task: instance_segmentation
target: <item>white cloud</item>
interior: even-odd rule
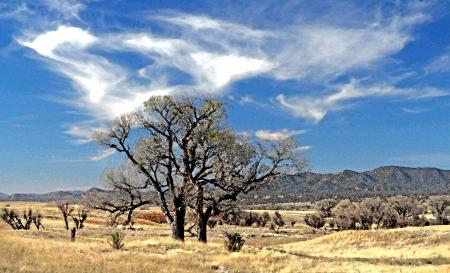
[[[296,152],[301,152],[299,153],[308,151],[313,148],[311,147],[313,146],[308,145],[304,145],[306,146],[300,146],[295,149]]]
[[[222,35],[223,34],[241,39],[245,37],[256,39],[260,39],[268,37],[273,36],[272,32],[256,29],[250,28],[243,25],[237,24],[232,23],[221,20],[211,18],[207,16],[201,15],[195,15],[177,12],[171,12],[164,15],[151,16],[150,18],[155,19],[173,24],[183,28],[189,28],[193,31],[214,31]]]
[[[342,109],[346,107],[346,102],[368,97],[397,97],[402,96],[411,99],[423,99],[450,95],[447,91],[434,88],[425,88],[421,89],[415,88],[400,88],[390,85],[374,85],[370,86],[361,85],[358,81],[353,79],[348,83],[335,87],[337,91],[321,97],[303,96],[299,96],[287,98],[282,94],[277,96],[277,101],[284,107],[292,112],[295,116],[310,120],[316,123],[322,120],[328,112]]]
[[[87,29],[63,25],[53,30],[20,39],[19,43],[34,50],[49,61],[50,67],[69,79],[77,92],[70,103],[89,115],[91,119],[74,127],[69,133],[76,136],[80,130],[89,131],[92,126],[82,127],[93,122],[102,123],[122,114],[135,110],[151,96],[180,93],[221,94],[232,84],[243,79],[258,76],[270,77],[279,80],[320,80],[324,84],[337,76],[355,69],[365,69],[394,53],[400,51],[411,38],[409,28],[423,21],[424,15],[389,18],[361,25],[299,24],[277,29],[258,29],[205,16],[171,12],[150,17],[160,23],[162,28],[177,29],[179,33],[171,31],[169,35],[164,32],[157,34],[150,31],[137,33],[125,30],[116,32],[96,34]],[[402,95],[408,97],[407,90],[386,86],[360,89],[351,83],[343,86],[335,93],[320,97],[316,95],[286,97],[279,94],[278,101],[299,117],[319,121],[330,111],[340,109],[345,101],[362,97]],[[113,61],[106,53],[130,52],[146,59],[148,63],[137,69]],[[49,9],[61,8],[61,13],[72,18],[79,18],[79,13],[86,7],[69,0],[59,0],[54,2],[45,1]],[[187,75],[188,81],[172,84],[174,71]],[[60,7],[65,3],[76,4],[66,8]],[[81,135],[82,143],[88,139]]]
[[[102,39],[81,28],[65,26],[60,26],[55,30],[41,34],[30,40],[18,40],[21,45],[31,48],[41,55],[52,61],[52,68],[70,79],[78,93],[77,99],[70,101],[73,105],[85,111],[97,121],[108,121],[118,116],[135,110],[152,95],[164,95],[170,92],[171,88],[154,84],[142,85],[135,84],[129,80],[128,70],[111,62],[104,57],[89,53],[88,49],[96,45]],[[82,123],[73,126],[67,133],[78,138],[78,143],[86,143],[90,141],[93,128],[98,130],[98,126],[86,125]]]
[[[51,11],[56,12],[61,15],[64,19],[69,19],[73,18],[80,19],[79,14],[80,12],[86,8],[86,6],[79,1],[75,0],[40,0],[47,8],[47,9]]]
[[[59,56],[55,51],[58,47],[63,46],[67,46],[71,50],[81,50],[93,44],[97,39],[87,31],[83,30],[79,28],[67,26],[59,26],[56,30],[52,31],[46,32],[37,36],[34,40],[30,41],[18,41],[23,45],[31,48],[41,55],[50,58],[58,60],[64,60],[64,58]]]
[[[414,108],[402,107],[401,110],[406,113],[411,114],[417,114],[422,113],[428,110],[424,109],[418,108]]]
[[[26,16],[28,16],[32,14],[33,13],[28,7],[26,3],[21,3],[18,5],[10,5],[7,3],[0,3],[0,19],[22,19]]]
[[[285,128],[286,129],[279,130],[279,131],[259,130],[255,132],[256,137],[263,140],[279,141],[287,139],[287,138],[306,133],[308,131],[306,130],[289,130]]]
[[[242,56],[234,55],[221,55],[202,52],[203,53],[193,53],[191,56],[200,72],[198,75],[198,81],[201,82],[205,81],[214,89],[219,89],[225,86],[231,82],[241,78],[244,78],[252,75],[264,73],[271,68],[271,64],[264,60]]]
[[[111,149],[106,149],[108,150],[103,150],[97,154],[91,157],[90,158],[91,161],[99,161],[111,156],[115,153],[115,150]]]
[[[450,52],[446,52],[432,60],[425,68],[425,72],[428,73],[439,73],[450,72]]]
[[[243,96],[239,98],[239,103],[242,105],[250,104],[255,102],[253,98],[251,96],[247,95]]]
[[[66,129],[66,133],[75,138],[75,143],[80,144],[84,144],[93,141],[93,132],[99,128],[93,127],[91,127],[87,125],[72,125],[67,131]]]

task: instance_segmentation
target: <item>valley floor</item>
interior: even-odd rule
[[[46,229],[42,231],[14,231],[4,224],[0,224],[0,272],[25,272],[32,273],[57,272],[65,273],[128,272],[132,273],[147,272],[311,272],[450,272],[450,226],[436,226],[387,230],[330,232],[316,232],[300,223],[284,228],[282,233],[278,235],[272,233],[266,228],[247,228],[231,226],[218,226],[210,232],[210,241],[207,245],[196,242],[195,238],[188,237],[185,243],[174,242],[170,237],[168,227],[164,224],[151,224],[143,225],[145,231],[126,231],[124,250],[113,250],[107,242],[113,229],[97,224],[92,218],[87,227],[79,232],[77,241],[72,244],[53,204],[31,203],[11,204],[12,207],[38,207],[47,217],[44,222]],[[241,232],[247,240],[242,252],[229,254],[224,248],[221,235],[224,230]],[[301,212],[284,212],[291,218],[300,217]],[[5,204],[0,203],[0,209]]]

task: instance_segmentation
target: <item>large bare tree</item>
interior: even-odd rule
[[[247,193],[279,176],[303,168],[303,161],[296,155],[297,145],[294,139],[288,138],[281,141],[264,142],[255,144],[246,138],[234,133],[227,127],[224,107],[220,102],[210,99],[201,99],[193,100],[185,98],[153,97],[144,104],[144,110],[136,114],[123,116],[116,120],[106,131],[97,133],[96,137],[101,144],[125,154],[127,159],[145,178],[140,190],[151,187],[157,194],[159,205],[167,221],[171,226],[174,239],[183,240],[186,209],[191,205],[197,213],[197,231],[199,240],[206,242],[206,223],[211,215],[220,211],[223,205],[236,200],[238,195]]]

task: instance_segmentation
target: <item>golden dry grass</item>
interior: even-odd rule
[[[126,231],[125,248],[121,251],[113,250],[106,242],[112,229],[93,222],[79,232],[77,242],[71,243],[54,204],[17,202],[9,205],[19,210],[30,207],[38,209],[47,217],[44,222],[46,229],[42,231],[13,231],[4,224],[0,224],[0,272],[26,272],[33,273],[56,272],[85,273],[108,272],[279,272],[450,272],[450,226],[438,226],[389,230],[336,232],[328,234],[315,232],[301,224],[285,227],[281,235],[274,235],[266,228],[259,228],[220,226],[210,232],[210,242],[206,245],[196,242],[195,238],[187,238],[185,243],[174,242],[170,237],[170,232],[166,224],[157,224],[143,225],[144,231]],[[224,250],[221,235],[222,230],[237,231],[245,235],[247,241],[241,253],[229,253]],[[282,212],[295,220],[296,212]],[[96,212],[94,218],[103,219],[106,215]],[[7,203],[0,203],[1,208]]]

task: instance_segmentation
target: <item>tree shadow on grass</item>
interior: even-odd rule
[[[391,258],[387,257],[383,258],[377,258],[355,257],[335,257],[315,256],[300,252],[291,252],[283,250],[275,249],[271,249],[277,252],[291,255],[307,259],[317,260],[329,262],[355,262],[366,263],[376,265],[383,264],[387,265],[400,266],[409,266],[432,265],[450,265],[450,258],[438,256],[439,257],[423,258]]]

